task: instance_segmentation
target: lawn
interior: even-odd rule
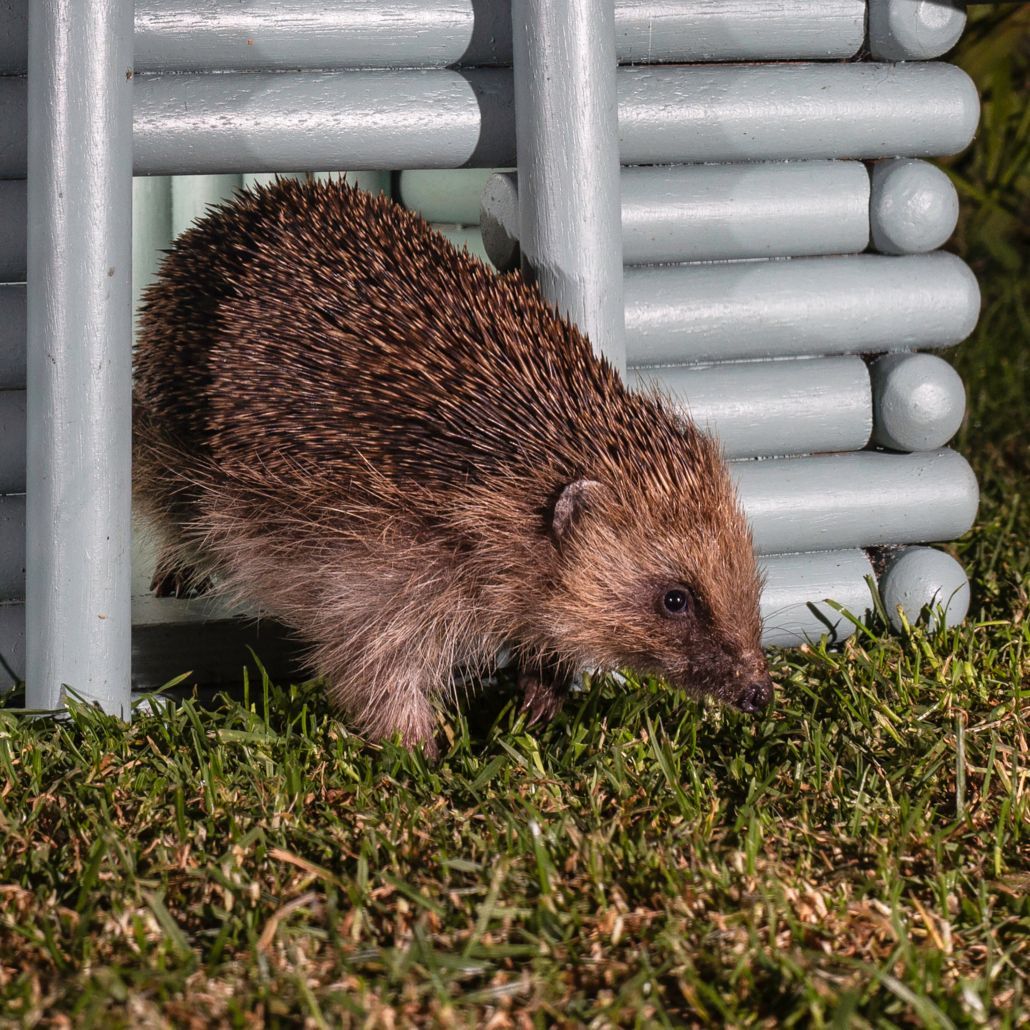
[[[968,385],[971,413],[956,445],[974,461],[984,491],[978,526],[954,547],[972,574],[971,616],[958,630],[887,633],[879,616],[840,651],[817,647],[775,656],[778,702],[759,722],[694,702],[655,683],[597,681],[543,732],[529,731],[516,716],[512,685],[501,684],[451,721],[451,749],[433,766],[395,746],[367,747],[337,722],[315,685],[274,686],[253,665],[241,696],[140,711],[130,727],[80,706],[63,722],[28,720],[0,707],[0,1024],[110,1026],[308,1024],[312,1026],[670,1024],[1030,1026],[1030,745],[1029,512],[1021,493],[1026,480],[1026,304],[1018,204],[1026,194],[1027,120],[1017,97],[1027,62],[1015,49],[1026,14],[1007,9],[975,16],[960,56],[981,83],[986,112],[978,144],[950,167],[966,203],[956,247],[976,269],[984,289],[984,315],[976,334],[953,355]]]

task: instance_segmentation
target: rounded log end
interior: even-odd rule
[[[886,570],[880,580],[879,587],[884,606],[895,629],[901,630],[905,622],[914,623],[925,615],[929,626],[934,629],[941,626],[952,627],[961,623],[967,614],[970,602],[970,588],[968,578],[961,564],[948,554],[932,548],[917,547],[903,550]]]
[[[518,238],[519,215],[517,178],[514,173],[497,173],[488,179],[481,195],[480,210],[480,223],[483,245],[490,260],[499,271],[507,272],[518,268],[520,263],[520,248]]]
[[[868,30],[870,51],[875,59],[886,61],[925,60],[939,57],[951,49],[959,40],[966,24],[965,3],[960,0],[869,0],[868,15]]]
[[[926,354],[892,354],[878,359],[871,367],[874,422],[873,441],[881,446],[906,452],[932,450],[943,446],[959,430],[965,411],[965,390],[961,379],[951,365],[937,356]]]
[[[870,204],[870,226],[873,245],[879,252],[887,254],[923,253],[939,248],[952,234],[957,223],[959,208],[957,191],[948,176],[934,165],[918,160],[897,159],[878,162],[873,168]]]

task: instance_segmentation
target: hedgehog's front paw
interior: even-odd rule
[[[524,668],[519,671],[518,684],[523,693],[521,712],[527,716],[527,726],[548,722],[560,712],[569,693],[569,681],[545,668],[536,667],[528,669]]]

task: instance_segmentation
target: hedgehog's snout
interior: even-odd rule
[[[739,710],[748,714],[759,714],[769,707],[773,697],[774,689],[771,678],[767,675],[762,678],[752,682],[746,686],[736,698],[733,703]]]

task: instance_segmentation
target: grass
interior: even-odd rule
[[[0,1025],[93,1026],[332,1025],[607,1025],[1026,1026],[1030,1009],[1030,746],[1030,631],[1027,620],[1030,514],[1020,492],[1025,479],[1026,309],[1016,196],[1025,196],[1026,119],[1011,98],[1026,65],[1014,46],[1020,11],[974,16],[962,59],[984,64],[985,122],[979,145],[950,168],[968,204],[957,243],[985,285],[985,319],[956,357],[969,388],[971,416],[957,444],[975,463],[985,493],[978,525],[956,548],[973,575],[974,597],[970,620],[958,629],[890,634],[876,621],[839,651],[816,648],[776,656],[780,693],[774,713],[760,722],[700,706],[655,684],[596,682],[542,733],[527,731],[504,688],[453,720],[450,752],[434,767],[394,746],[367,748],[336,721],[313,684],[279,688],[253,669],[243,698],[138,711],[130,727],[80,705],[61,723],[0,714]]]

